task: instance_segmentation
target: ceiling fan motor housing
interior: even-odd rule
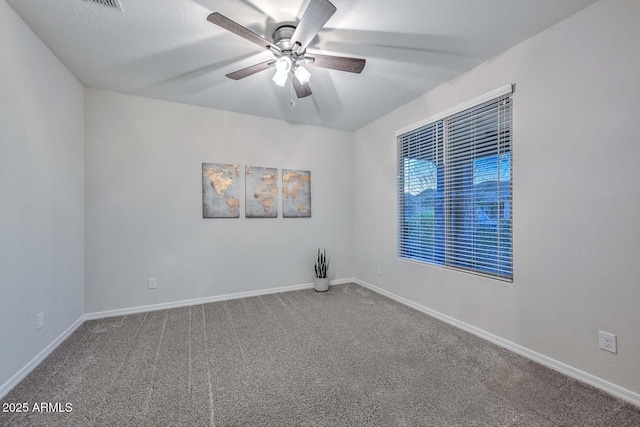
[[[297,50],[301,46],[297,43],[291,45],[291,40],[295,32],[296,28],[295,26],[285,24],[280,26],[274,31],[272,36],[273,44],[279,47],[281,52],[272,52],[278,57],[286,56],[290,58],[295,69],[300,63],[314,64],[314,58],[305,55],[306,50]]]
[[[291,46],[291,39],[296,29],[296,27],[289,25],[282,25],[275,30],[272,36],[273,44],[277,45],[283,52],[292,50],[294,46]]]

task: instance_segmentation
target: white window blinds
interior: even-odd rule
[[[431,263],[508,280],[512,280],[512,159],[511,155],[512,137],[512,99],[508,94],[404,133],[398,136],[398,183],[399,207],[398,254],[400,258]]]

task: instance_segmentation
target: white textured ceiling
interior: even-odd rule
[[[225,74],[271,58],[271,54],[251,43],[206,21],[209,13],[217,11],[268,39],[278,23],[298,19],[309,0],[120,0],[124,13],[80,0],[6,0],[83,84],[91,87],[308,124],[348,130],[355,130],[567,17],[596,0],[332,0],[338,10],[307,50],[365,58],[368,62],[361,75],[310,67],[312,96],[290,103],[291,87],[280,88],[270,81],[274,70],[265,71],[238,81],[227,79]]]

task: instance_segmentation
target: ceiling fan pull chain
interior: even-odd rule
[[[293,76],[291,76],[290,81],[290,106],[293,107],[295,106],[293,96]]]

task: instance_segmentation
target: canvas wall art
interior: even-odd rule
[[[246,218],[277,218],[278,214],[278,187],[277,183],[278,177],[278,172],[276,168],[270,168],[250,166],[245,166],[245,188],[246,192],[245,207],[245,214]]]
[[[283,213],[283,218],[302,218],[311,217],[311,171],[283,169],[282,173]]]
[[[209,163],[202,163],[203,214],[203,218],[239,218],[239,196],[240,192],[239,185],[239,165],[233,165]]]

